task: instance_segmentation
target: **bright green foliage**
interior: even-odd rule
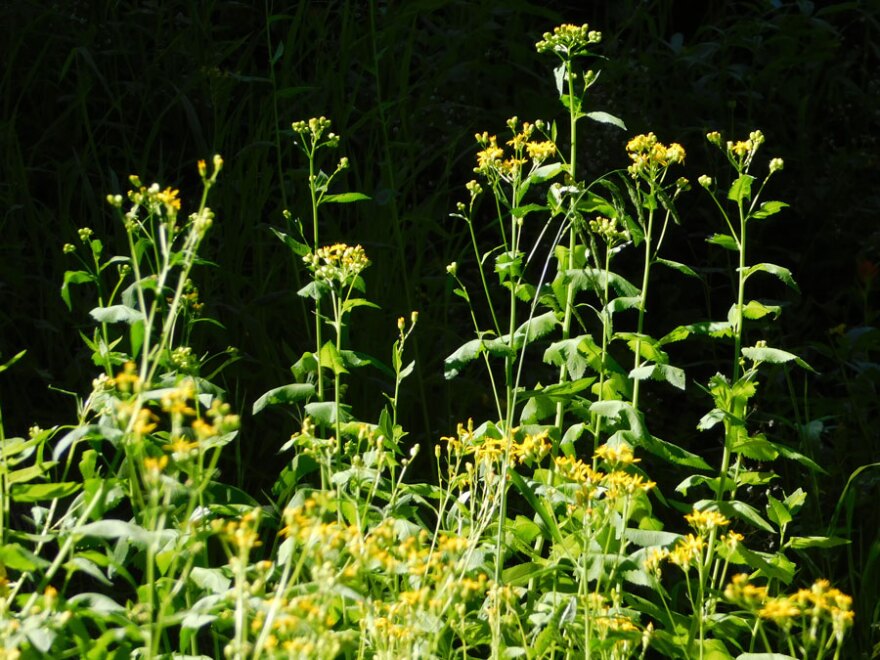
[[[656,263],[693,279],[698,269],[660,256],[664,241],[681,218],[675,203],[691,186],[668,172],[685,164],[685,149],[647,132],[626,142],[627,166],[588,183],[577,165],[581,118],[627,130],[621,119],[588,108],[596,73],[577,68],[602,38],[586,26],[562,25],[536,45],[560,60],[552,76],[568,119],[564,140],[555,122],[509,120],[507,139],[480,132],[474,179],[455,215],[467,228],[474,258],[446,268],[470,311],[474,334],[445,359],[447,379],[481,365],[497,415],[491,419],[464,422],[433,446],[434,479],[426,483],[409,477],[420,447],[397,422],[400,387],[416,366],[403,358],[419,316],[399,318],[388,364],[348,346],[353,315],[371,307],[362,273],[371,265],[363,246],[319,241],[327,204],[358,202],[365,194],[330,191],[349,161],[343,157],[329,174],[318,167],[322,151],[340,144],[324,116],[291,124],[307,162],[311,223],[286,216],[287,231],[273,230],[309,280],[297,293],[314,311],[313,345],[289,367],[294,382],[279,384],[252,401],[252,412],[279,405],[297,419],[299,430],[282,445],[273,493],[246,493],[226,484],[217,468],[220,453],[236,446],[240,423],[213,377],[237,355],[194,356],[188,341],[193,325],[205,320],[191,275],[215,216],[205,203],[224,161],[197,165],[204,190],[197,211],[182,218],[179,191],[131,178],[129,198],[110,196],[127,236],[128,254],[106,258],[109,247],[84,227],[80,247],[65,247],[82,265],[65,275],[60,295],[69,307],[71,285],[95,287],[94,331],[83,337],[99,372],[74,424],[6,439],[0,422],[0,657],[78,657],[537,658],[838,658],[853,618],[852,599],[823,580],[796,590],[799,552],[847,543],[841,536],[792,532],[806,492],[770,493],[777,461],[794,461],[815,476],[823,468],[749,421],[768,365],[811,367],[794,354],[750,338],[757,326],[781,315],[782,307],[745,297],[751,276],[766,272],[796,290],[791,271],[771,263],[747,264],[748,227],[785,209],[784,202],[759,201],[770,176],[783,168],[775,158],[763,179],[750,173],[764,135],[729,143],[710,133],[735,174],[726,191],[707,175],[698,178],[719,211],[721,231],[707,240],[737,256],[735,298],[724,321],[696,320],[653,338],[646,322],[659,316],[649,290]],[[713,462],[662,436],[665,431],[646,403],[649,391],[694,392],[672,349],[694,336],[725,342],[730,357],[695,395],[710,409],[696,424],[722,450]],[[358,368],[387,384],[386,404],[372,416],[346,403],[347,381]],[[498,235],[488,248],[477,239],[484,197]],[[614,270],[623,251],[636,252],[638,285]],[[206,377],[209,361],[224,360]]]

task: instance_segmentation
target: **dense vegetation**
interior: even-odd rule
[[[878,193],[864,175],[877,169],[877,3],[728,2],[688,15],[666,2],[619,2],[591,10],[524,2],[360,3],[78,3],[6,6],[2,104],[4,229],[0,324],[0,458],[0,657],[207,655],[305,657],[641,657],[875,657],[880,643],[877,384]]]

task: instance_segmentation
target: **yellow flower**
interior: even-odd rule
[[[615,448],[605,444],[598,447],[594,453],[594,457],[607,463],[612,467],[627,466],[641,461],[635,458],[631,447],[624,445]]]
[[[729,525],[730,521],[724,516],[716,511],[710,510],[700,511],[695,509],[691,514],[685,515],[685,519],[699,534],[705,534],[714,529]]]

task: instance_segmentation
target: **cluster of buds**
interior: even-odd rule
[[[602,38],[601,32],[594,30],[590,30],[587,24],[579,26],[569,24],[564,24],[554,28],[553,32],[547,32],[543,34],[543,39],[535,44],[538,53],[550,52],[554,53],[565,59],[569,59],[575,56],[590,54],[589,47],[600,42]]]
[[[364,250],[360,245],[352,246],[342,243],[337,243],[326,247],[318,248],[316,252],[305,255],[302,259],[313,272],[316,280],[334,284],[347,285],[370,264]]]
[[[640,176],[652,180],[657,180],[671,164],[683,164],[685,157],[685,150],[679,143],[673,143],[668,146],[660,143],[653,132],[636,136],[627,143],[626,150],[633,163],[627,169],[634,178]]]

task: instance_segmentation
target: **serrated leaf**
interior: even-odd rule
[[[585,116],[596,122],[610,124],[618,127],[623,130],[627,130],[625,123],[619,118],[606,112],[601,111],[587,112]]]
[[[122,322],[130,324],[139,321],[144,321],[145,318],[142,312],[136,309],[121,304],[107,307],[101,307],[95,308],[90,311],[90,315],[97,321],[101,323],[115,323]]]
[[[779,453],[771,442],[769,442],[763,435],[735,440],[731,445],[731,451],[736,454],[739,454],[753,460],[764,462],[769,462],[774,460],[778,457]]]
[[[330,426],[335,424],[338,418],[341,423],[350,422],[353,418],[349,411],[351,407],[345,404],[340,404],[337,409],[336,402],[313,402],[305,405],[305,410],[308,415],[312,417],[317,424],[326,426]]]
[[[762,318],[768,314],[772,314],[774,319],[778,318],[782,311],[781,306],[775,305],[767,305],[751,299],[743,308],[743,314],[745,318],[754,320]]]
[[[485,351],[485,342],[481,339],[473,339],[462,345],[451,354],[444,361],[444,376],[446,380],[450,380],[458,375],[464,366],[475,359]]]
[[[316,390],[314,385],[310,384],[290,384],[271,389],[258,398],[254,403],[252,409],[252,414],[256,415],[267,406],[271,405],[297,402],[315,395]]]
[[[643,380],[652,379],[656,381],[664,381],[680,390],[684,390],[686,386],[685,372],[680,368],[665,364],[654,364],[637,368],[630,371],[629,377],[635,380]]]
[[[693,334],[716,338],[733,337],[733,327],[729,321],[716,321],[712,322],[701,322],[677,327],[656,342],[661,346],[670,343],[684,340]]]
[[[799,288],[793,278],[790,269],[770,263],[759,263],[747,268],[744,277],[746,279],[756,272],[766,272],[775,276],[788,286],[794,290],[800,292]]]
[[[755,346],[741,349],[743,356],[755,362],[764,362],[776,364],[783,364],[793,361],[799,366],[815,373],[815,370],[803,360],[797,356],[784,350],[765,346]]]

